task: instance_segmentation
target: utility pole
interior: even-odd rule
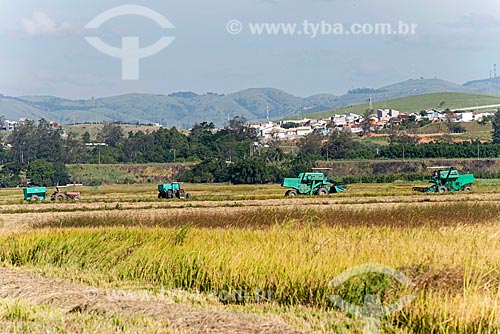
[[[281,106],[282,108],[281,103],[281,94],[279,94],[279,99],[278,114],[278,118],[281,119]]]
[[[492,94],[493,92],[493,77],[492,72],[490,69],[490,73],[489,88],[489,94]]]
[[[299,97],[298,96],[297,107],[297,116],[299,116],[300,115],[301,117],[301,98]]]

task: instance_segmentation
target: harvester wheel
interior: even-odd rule
[[[61,193],[57,194],[55,197],[56,201],[64,201],[66,199],[65,195],[64,195]]]
[[[41,199],[36,195],[32,195],[30,201],[33,202],[37,202]]]
[[[463,189],[465,192],[472,192],[472,187],[468,186]]]
[[[444,193],[448,191],[447,187],[445,186],[439,186],[437,190],[438,190],[439,193]]]
[[[166,194],[166,198],[170,199],[174,197],[174,194],[172,190],[168,190]]]
[[[158,193],[158,199],[162,199],[163,197],[162,193]]]
[[[296,197],[298,194],[296,190],[288,190],[285,194],[286,197]]]
[[[317,193],[320,196],[327,196],[329,195],[329,191],[325,188],[320,188]]]

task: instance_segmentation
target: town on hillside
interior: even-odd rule
[[[325,119],[312,119],[306,118],[299,120],[284,120],[277,122],[268,121],[264,123],[252,125],[257,132],[259,137],[262,141],[277,140],[293,140],[302,138],[312,133],[321,133],[326,135],[332,131],[343,131],[358,135],[364,135],[366,131],[375,132],[391,127],[412,123],[426,124],[436,122],[451,122],[456,123],[476,121],[480,123],[489,121],[493,115],[495,109],[499,106],[482,106],[484,107],[467,108],[452,110],[446,110],[430,109],[412,113],[406,113],[393,109],[379,109],[375,112],[364,115],[352,113],[337,114]],[[479,110],[485,110],[483,113]]]
[[[476,122],[483,124],[489,122],[500,105],[489,105],[467,108],[442,110],[433,108],[411,113],[400,112],[399,110],[387,108],[368,111],[364,115],[348,112],[341,114],[334,114],[328,118],[315,119],[311,118],[295,119],[288,119],[277,121],[269,121],[245,125],[254,130],[259,142],[264,143],[274,140],[285,141],[290,141],[303,138],[312,133],[319,133],[326,136],[334,131],[340,131],[360,136],[370,133],[377,133],[384,130],[413,124],[414,129],[431,123],[444,122],[457,124],[469,122]],[[0,120],[0,130],[11,132],[18,126],[26,122],[27,118],[22,118],[17,121],[13,121],[5,119]],[[51,120],[47,122],[51,128],[60,128],[62,139],[67,137],[66,131],[56,122]],[[160,123],[151,124],[151,128],[158,128],[163,127]],[[86,143],[87,146],[93,146],[105,143]],[[215,127],[214,131],[220,130]]]

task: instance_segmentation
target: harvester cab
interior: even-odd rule
[[[290,197],[294,197],[300,194],[303,195],[312,195],[327,196],[331,193],[339,193],[344,191],[348,188],[346,183],[338,183],[328,179],[324,173],[309,172],[311,173],[300,173],[298,178],[285,178],[282,183],[282,187],[292,188],[286,191],[285,196]]]
[[[428,187],[414,187],[412,190],[427,193],[431,193],[438,192],[438,193],[462,191],[472,191],[472,184],[475,183],[475,178],[473,174],[461,174],[458,170],[453,167],[449,166],[441,166],[437,167],[430,167],[427,169],[433,170],[432,176],[429,182],[433,184]]]

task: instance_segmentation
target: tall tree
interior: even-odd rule
[[[345,132],[333,131],[331,135],[328,137],[328,141],[322,146],[322,156],[335,159],[344,159],[348,158],[349,152],[355,148],[356,144],[352,138]]]
[[[61,137],[62,131],[60,128],[54,127],[44,119],[40,119],[37,125],[34,121],[27,121],[15,128],[9,137],[8,142],[12,145],[11,154],[14,161],[23,164],[25,164],[38,159],[43,159],[51,162],[56,161],[61,161],[61,154],[63,146],[63,141]]]
[[[311,133],[306,136],[300,140],[298,144],[300,152],[303,156],[313,156],[318,157],[321,155],[321,151],[322,141],[324,140],[324,136],[318,133]]]
[[[29,164],[27,171],[27,177],[31,179],[32,184],[38,186],[50,186],[54,185],[53,181],[54,179],[55,171],[52,163],[48,162],[44,160],[35,160]]]
[[[78,140],[76,133],[69,133],[67,137],[63,142],[63,148],[61,154],[61,159],[60,161],[68,164],[85,162],[85,155],[87,151],[82,141]]]
[[[89,132],[87,130],[81,137],[83,142],[86,143],[90,143],[91,141],[91,136]]]
[[[369,136],[370,136],[372,125],[371,116],[373,115],[374,111],[373,109],[366,109],[363,115],[363,119],[360,125],[363,131],[363,134],[368,137]]]
[[[107,144],[112,147],[116,147],[124,137],[123,131],[120,125],[108,123],[104,125],[104,126],[100,132],[97,136],[98,140]]]
[[[239,140],[256,140],[257,133],[255,129],[252,128],[247,125],[247,121],[245,117],[241,117],[237,116],[236,117],[230,120],[229,119],[228,129],[234,132]]]
[[[21,180],[20,173],[21,175],[22,166],[19,164],[11,163],[7,163],[1,168],[0,173],[0,188],[9,187],[15,187],[21,185]]]
[[[493,143],[496,144],[500,144],[500,108],[499,108],[492,118],[493,134]]]

